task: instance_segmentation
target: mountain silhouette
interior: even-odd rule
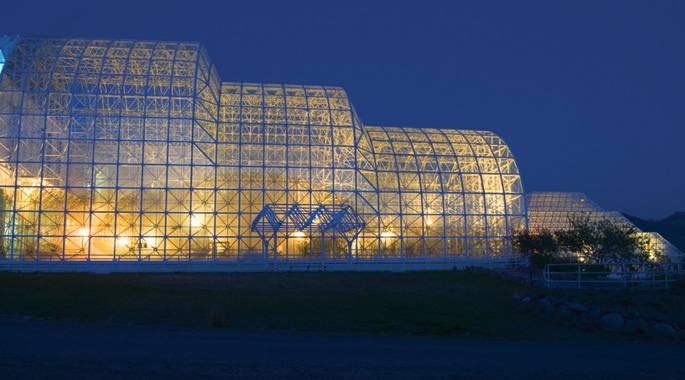
[[[685,253],[685,212],[679,211],[663,219],[659,220],[648,220],[627,214],[623,214],[627,218],[639,228],[644,231],[649,232],[658,232],[666,239]]]

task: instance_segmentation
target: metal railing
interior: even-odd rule
[[[45,261],[29,260],[25,261],[7,260],[0,260],[0,272],[6,271],[15,272],[77,272],[100,273],[127,272],[143,273],[164,272],[261,272],[284,271],[394,271],[453,270],[474,267],[505,268],[511,264],[511,258],[505,258],[484,260],[475,258],[464,257],[413,259],[348,259],[336,260],[332,259],[320,260],[261,260],[261,252],[255,252],[257,259],[229,260],[151,261]]]
[[[661,289],[670,288],[677,279],[678,275],[683,275],[683,266],[679,263],[635,263],[613,264],[591,264],[576,263],[572,264],[548,264],[544,267],[543,274],[545,286],[551,288],[574,288],[581,289],[585,288],[620,289],[634,288],[645,289]]]

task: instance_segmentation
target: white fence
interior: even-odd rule
[[[579,289],[588,288],[620,289],[631,288],[662,289],[671,287],[680,275],[684,274],[682,263],[627,263],[623,264],[547,264],[543,271],[545,286],[558,288],[562,287]]]

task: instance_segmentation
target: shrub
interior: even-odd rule
[[[526,255],[529,261],[529,265],[534,268],[543,268],[546,264],[554,262],[558,257],[559,246],[555,235],[549,230],[544,229],[538,232],[532,233],[529,231],[524,231],[514,236],[514,248],[520,253]]]
[[[592,221],[588,215],[573,217],[569,218],[570,228],[556,232],[555,236],[560,248],[575,253],[582,261],[592,263],[611,263],[644,262],[649,261],[649,254],[646,248],[648,244],[645,237],[635,227],[625,224],[613,222],[607,219]]]
[[[516,250],[527,257],[532,268],[541,268],[550,263],[571,263],[580,261],[590,263],[614,264],[634,262],[650,262],[649,238],[644,235],[636,227],[626,224],[614,222],[608,219],[591,220],[589,215],[573,216],[569,218],[569,228],[552,232],[545,229],[536,232],[524,231],[515,235],[513,243]],[[664,259],[657,256],[655,261],[660,261]]]

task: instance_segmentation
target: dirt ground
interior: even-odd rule
[[[685,369],[682,363],[685,347],[681,344],[611,342],[590,345],[579,342],[516,342],[478,338],[430,337],[383,337],[363,335],[330,335],[278,332],[252,332],[205,328],[101,325],[59,321],[0,319],[0,379],[255,379],[274,378],[297,379],[454,379],[685,379]]]

